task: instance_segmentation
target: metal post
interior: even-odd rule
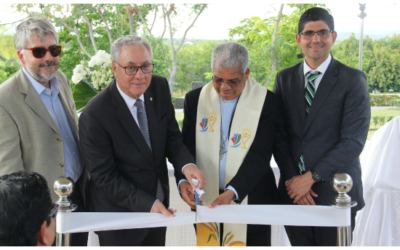
[[[55,203],[59,204],[59,207],[58,214],[67,213],[76,210],[77,206],[77,205],[71,203],[71,199],[66,198],[72,194],[74,186],[74,181],[69,177],[61,176],[63,177],[59,177],[59,179],[54,182],[53,188],[55,193],[59,196],[59,200]],[[56,233],[56,246],[70,246],[70,234]]]
[[[360,6],[361,13],[357,16],[361,18],[361,27],[360,31],[359,48],[359,70],[363,71],[362,70],[362,65],[363,47],[363,31],[364,17],[368,16],[367,15],[364,11],[366,7],[364,6],[367,4],[359,4]]]
[[[346,208],[353,207],[357,205],[357,201],[352,201],[350,196],[346,194],[352,189],[353,183],[352,179],[349,174],[344,173],[337,173],[333,178],[331,184],[334,190],[338,192],[338,195],[333,198],[332,206],[339,208]],[[344,227],[337,227],[337,242],[338,246],[351,246],[351,225]]]

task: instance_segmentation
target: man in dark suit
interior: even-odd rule
[[[193,177],[200,181],[199,187],[203,188],[205,181],[203,172],[193,165],[194,160],[183,143],[172,104],[167,80],[160,76],[151,74],[153,67],[151,46],[145,39],[131,35],[122,37],[113,42],[111,49],[112,67],[115,77],[111,83],[88,103],[80,117],[80,131],[82,151],[91,177],[89,185],[88,198],[88,207],[91,212],[146,212],[161,213],[167,217],[171,217],[174,211],[167,208],[169,204],[169,193],[168,172],[166,164],[166,157],[174,166],[176,173],[183,173],[190,181]],[[166,227],[163,228],[152,228],[96,232],[99,236],[100,245],[115,246],[165,246]]]
[[[331,188],[330,183],[335,173],[348,173],[353,178],[353,188],[348,194],[359,204],[351,210],[352,231],[354,227],[355,215],[364,205],[359,156],[364,146],[368,132],[370,117],[370,103],[365,74],[358,70],[347,66],[334,59],[330,54],[331,47],[335,42],[337,34],[334,30],[333,17],[325,10],[321,8],[311,8],[302,15],[299,22],[296,40],[305,55],[305,61],[289,68],[283,69],[277,74],[274,87],[274,91],[280,102],[280,110],[278,128],[274,152],[274,157],[281,171],[281,177],[278,188],[283,202],[287,204],[312,205],[329,205],[337,193]],[[286,227],[291,244],[296,246],[325,245],[336,245],[337,228],[327,227]]]
[[[249,77],[250,69],[248,68],[249,60],[248,51],[243,45],[233,42],[219,44],[214,50],[212,57],[213,80],[203,87],[189,92],[185,95],[184,118],[182,132],[185,144],[195,159],[197,159],[198,167],[204,171],[208,181],[203,200],[210,207],[221,205],[230,204],[232,200],[237,203],[242,203],[247,197],[247,204],[279,204],[279,197],[273,172],[270,166],[275,126],[278,108],[278,103],[275,94],[267,90]],[[219,132],[223,135],[216,134],[217,139],[203,146],[199,145],[196,140],[203,135],[199,130],[198,114],[202,109],[201,105],[208,105],[209,101],[200,100],[206,96],[215,95],[217,107],[214,111],[221,114],[214,124],[214,133]],[[253,121],[255,130],[251,129],[255,137],[251,144],[247,142],[249,149],[242,161],[229,161],[229,158],[243,150],[232,146],[232,136],[227,136],[239,131],[232,131],[239,120]],[[266,225],[247,225],[246,246],[270,246],[271,227]],[[204,197],[210,193],[206,190],[212,185],[210,177],[214,172],[209,164],[200,165],[203,158],[210,158],[211,162],[217,161],[214,166],[218,167],[215,185],[217,189],[216,196],[212,196],[208,200]],[[194,208],[195,204],[193,197],[190,193],[190,185],[182,181],[179,186],[184,200]],[[214,148],[213,153],[222,147],[226,149],[220,153],[220,158],[213,159],[213,155],[208,153],[197,155],[205,149],[200,147]],[[238,163],[237,171],[228,174],[229,168]],[[259,102],[254,100],[256,91],[261,96]],[[242,114],[239,107],[247,104]],[[253,94],[246,95],[250,89],[254,90]],[[251,116],[252,112],[256,113],[256,118]],[[211,92],[206,92],[208,87]],[[240,136],[244,138],[244,132]],[[210,145],[214,142],[218,145]],[[209,123],[213,122],[209,119]]]

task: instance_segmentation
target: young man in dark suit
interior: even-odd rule
[[[199,180],[199,188],[203,188],[206,182],[202,171],[192,164],[194,160],[183,143],[171,101],[168,82],[164,77],[151,74],[154,66],[152,62],[152,50],[148,41],[137,36],[129,35],[120,38],[113,42],[111,49],[112,67],[115,78],[112,82],[88,103],[80,117],[79,125],[82,150],[91,178],[88,193],[88,210],[94,212],[147,212],[160,213],[170,218],[174,210],[168,209],[169,201],[169,194],[168,171],[166,163],[166,156],[173,165],[176,173],[182,173],[191,181],[192,177]],[[166,227],[162,228],[151,228],[96,232],[99,236],[100,246],[165,246]]]
[[[364,146],[368,131],[370,119],[370,103],[365,74],[358,70],[347,66],[334,59],[329,53],[336,40],[337,34],[334,30],[334,24],[333,17],[325,10],[321,8],[311,8],[302,15],[299,22],[296,40],[305,55],[305,61],[291,67],[282,70],[277,74],[274,87],[274,91],[280,102],[280,112],[274,152],[274,156],[281,171],[281,176],[279,187],[282,201],[286,204],[313,205],[329,205],[336,193],[329,184],[336,172],[348,173],[353,178],[353,188],[348,194],[358,202],[358,206],[352,208],[351,218],[353,231],[356,212],[364,206],[359,156]],[[309,246],[336,245],[337,228],[325,227],[293,227],[286,226],[286,230],[292,245],[299,246]]]

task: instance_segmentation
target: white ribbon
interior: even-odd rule
[[[272,225],[308,226],[318,226],[341,227],[349,226],[351,224],[350,215],[350,208],[346,208],[340,209],[328,206],[306,206],[284,205],[256,205],[238,206],[222,205],[211,209],[204,206],[197,206],[197,223],[217,222],[222,223],[249,224]]]
[[[350,208],[344,208],[340,209],[328,206],[306,206],[284,205],[255,205],[237,206],[223,205],[210,209],[204,206],[197,206],[197,222],[195,212],[181,212],[175,213],[173,218],[166,218],[164,215],[156,213],[142,213],[132,212],[128,213],[116,212],[108,212],[102,213],[90,212],[82,213],[78,212],[68,213],[59,212],[57,216],[56,233],[70,233],[94,231],[114,230],[140,228],[149,228],[175,226],[188,224],[212,222],[244,224],[277,225],[310,226],[345,227],[351,225],[350,214]]]

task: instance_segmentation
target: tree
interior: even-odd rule
[[[0,54],[0,84],[9,78],[20,68],[18,62],[18,56],[14,46],[14,36],[5,33],[7,30],[5,26],[0,26],[0,49],[1,47]]]
[[[163,44],[154,42],[154,38],[151,34],[151,29],[147,30],[144,26],[147,26],[146,17],[149,12],[157,8],[157,5],[151,4],[136,5],[124,4],[17,4],[13,6],[19,11],[26,13],[30,16],[41,16],[50,20],[55,26],[60,28],[59,34],[61,43],[63,47],[63,51],[60,57],[60,68],[68,77],[72,77],[72,69],[83,59],[88,60],[99,50],[110,51],[111,43],[120,36],[131,34],[137,34],[138,28],[144,28],[144,34],[141,34],[152,44],[153,50],[153,59],[156,65],[154,73],[169,73],[163,68],[168,66],[167,49]]]
[[[6,62],[13,64],[17,64],[18,60],[18,56],[14,46],[14,36],[5,33],[7,30],[5,26],[0,26],[0,49],[1,47],[0,54],[0,60]]]
[[[233,38],[233,36],[242,36],[238,41],[248,48],[250,55],[250,76],[262,85],[268,82],[273,81],[278,70],[291,66],[303,60],[301,51],[294,37],[298,31],[298,24],[300,17],[307,9],[318,6],[324,7],[324,4],[287,4],[295,10],[289,16],[282,14],[280,17],[279,26],[276,37],[275,43],[272,42],[278,17],[271,17],[263,20],[255,16],[240,21],[244,25],[230,29],[229,35]],[[273,89],[273,84],[268,84],[268,89]],[[272,65],[276,63],[276,68]]]
[[[363,71],[367,77],[368,87],[370,91],[377,89],[382,92],[385,92],[392,88],[396,91],[400,91],[400,76],[399,74],[400,70],[399,66],[400,58],[399,36],[395,35],[392,37],[388,37],[377,40],[373,40],[367,36],[364,38],[363,57]],[[353,33],[349,38],[337,43],[332,49],[332,55],[341,62],[351,67],[358,68],[358,49],[359,43]]]
[[[215,41],[210,41],[208,42],[202,42],[191,45],[187,45],[183,46],[180,52],[176,58],[178,70],[176,80],[175,92],[186,92],[191,90],[191,85],[189,84],[193,81],[201,81],[206,84],[210,79],[206,77],[206,73],[211,71],[211,56],[214,49],[219,43]]]
[[[386,93],[390,88],[398,90],[400,89],[400,74],[399,76],[400,68],[400,55],[398,50],[394,50],[388,47],[382,47],[375,45],[373,53],[373,63],[371,69],[368,73],[368,82],[369,86],[373,89],[378,89]]]
[[[62,27],[70,31],[75,37],[79,45],[80,52],[90,58],[100,49],[108,51],[113,40],[123,35],[131,34],[135,34],[136,29],[141,25],[141,19],[137,18],[133,21],[133,15],[138,15],[140,11],[142,16],[150,10],[154,8],[154,5],[146,4],[142,6],[133,8],[128,4],[16,4],[15,6],[18,11],[27,13],[30,16],[42,16],[49,19],[58,27]]]
[[[271,48],[271,62],[272,66],[271,71],[266,82],[265,86],[269,87],[268,86],[272,77],[275,72],[275,71],[279,64],[279,61],[276,60],[275,55],[275,47],[277,34],[282,13],[284,5],[285,4],[281,4],[280,7],[276,21],[273,35],[272,39]]]
[[[167,27],[169,32],[170,38],[170,51],[172,62],[172,68],[169,69],[170,72],[169,83],[171,94],[174,92],[174,85],[178,71],[177,56],[182,47],[186,40],[186,37],[189,31],[194,25],[201,14],[207,8],[208,4],[206,3],[202,3],[182,4],[178,6],[174,3],[164,3],[155,7],[155,11],[153,23],[151,26],[147,24],[147,20],[143,17],[141,9],[139,11],[139,15],[144,25],[145,30],[152,36],[152,29],[156,20],[157,13],[159,8],[161,9],[163,15],[164,25],[164,31],[158,40],[160,45],[164,37]],[[177,30],[177,24],[173,22],[179,16],[178,11],[183,10],[181,13],[185,13],[185,11],[190,11],[189,17],[194,16],[193,20],[189,21],[189,24],[186,28],[181,42],[177,48],[175,48],[174,43],[174,35]],[[138,6],[135,4],[136,8]]]

